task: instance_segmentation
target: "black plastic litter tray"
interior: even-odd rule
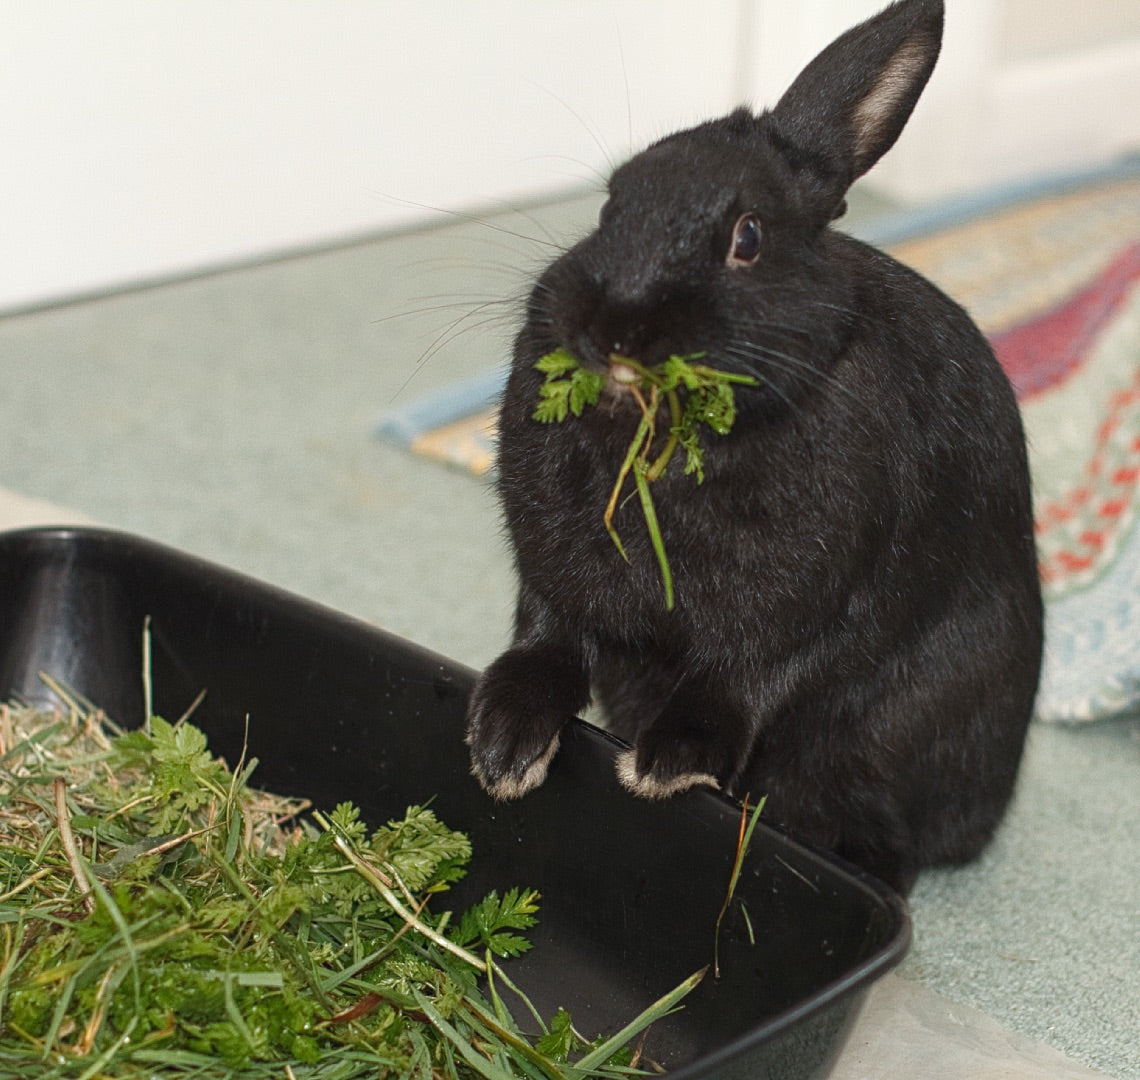
[[[248,721],[250,752],[260,760],[255,782],[281,793],[306,796],[324,808],[352,799],[375,825],[429,799],[443,821],[470,834],[475,853],[468,877],[445,899],[454,908],[515,885],[538,888],[544,899],[533,951],[510,964],[512,975],[547,1015],[565,1005],[583,1031],[612,1031],[712,959],[714,924],[728,886],[740,821],[740,808],[711,792],[697,791],[654,805],[629,796],[614,777],[615,741],[580,721],[569,725],[545,785],[515,804],[496,804],[471,779],[462,734],[465,702],[475,676],[470,670],[346,616],[152,542],[109,531],[44,529],[0,534],[0,699],[51,700],[39,672],[47,672],[129,726],[142,720],[141,643],[145,619],[150,621],[155,712],[180,716],[202,689],[207,694],[195,717],[217,751],[235,761]],[[825,1075],[870,984],[900,960],[910,940],[903,902],[879,883],[762,825],[758,826],[720,941],[721,979],[706,978],[679,1012],[653,1027],[646,1050],[678,1077],[790,1078]],[[750,942],[742,904],[756,933]]]

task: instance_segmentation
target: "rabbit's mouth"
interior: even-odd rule
[[[629,394],[640,385],[643,379],[643,373],[627,362],[627,358],[616,354],[610,354],[606,384],[606,390],[613,395],[620,395]]]

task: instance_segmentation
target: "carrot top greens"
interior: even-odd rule
[[[248,785],[256,762],[241,760],[232,770],[209,751],[205,734],[186,720],[174,725],[154,716],[144,730],[124,732],[56,688],[72,705],[60,713],[0,705],[0,1080],[33,1077],[283,1077],[342,1080],[370,1077],[576,1078],[629,1074],[631,1038],[668,1010],[700,979],[689,979],[612,1039],[587,1042],[563,1011],[545,1023],[500,964],[531,947],[524,933],[536,922],[539,894],[523,887],[494,893],[459,915],[431,910],[464,871],[472,853],[467,836],[445,826],[428,806],[409,807],[403,816],[371,829],[351,803],[305,817],[306,803],[265,794]]]
[[[649,486],[665,472],[678,446],[685,451],[684,475],[695,475],[698,485],[704,481],[704,453],[700,441],[700,425],[706,425],[719,435],[728,434],[736,419],[734,385],[757,385],[757,378],[722,371],[697,362],[706,354],[675,356],[650,368],[627,356],[611,355],[609,373],[583,368],[575,357],[563,348],[541,357],[534,366],[545,375],[533,419],[546,423],[563,423],[570,415],[581,416],[586,407],[597,405],[608,379],[614,379],[629,389],[642,413],[617,476],[602,521],[623,559],[630,560],[612,520],[628,476],[632,473],[649,535],[660,569],[668,611],[675,607],[673,578]],[[664,444],[654,457],[659,407],[663,404],[669,409],[669,428]]]

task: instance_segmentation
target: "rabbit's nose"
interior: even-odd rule
[[[588,329],[591,346],[603,357],[615,354],[637,357],[644,347],[646,338],[645,321],[635,312],[624,308],[607,305],[599,309],[591,320]]]

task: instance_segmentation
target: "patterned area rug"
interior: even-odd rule
[[[881,224],[869,238],[924,274],[965,305],[989,337],[1018,394],[1028,434],[1035,495],[1040,566],[1047,607],[1047,649],[1037,714],[1044,721],[1081,722],[1116,716],[1140,709],[1140,352],[1140,161],[1106,173],[1063,180],[907,216]],[[382,419],[377,433],[418,453],[483,475],[492,469],[496,402],[502,375],[493,373]]]
[[[1041,720],[1079,722],[1115,716],[1140,707],[1140,531],[1136,526],[1140,497],[1140,171],[1078,185],[980,214],[971,220],[890,246],[893,253],[928,276],[967,307],[989,337],[1018,394],[1029,439],[1041,574],[1047,605],[1047,651],[1037,711]]]

